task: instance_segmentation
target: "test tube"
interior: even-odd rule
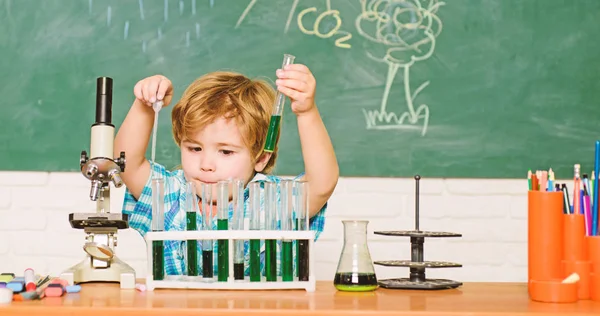
[[[212,185],[210,184],[202,183],[201,186],[202,191],[201,193],[202,207],[203,225],[203,229],[207,231],[214,229],[212,224],[213,218],[212,209],[213,211],[212,198]],[[203,278],[213,278],[213,240],[205,239],[202,244],[203,254],[202,258],[203,272]]]
[[[152,217],[151,226],[153,232],[164,231],[164,178],[160,177],[152,178]],[[164,280],[164,240],[152,240],[153,276],[153,280]]]
[[[279,131],[282,115],[285,103],[285,96],[281,92],[277,91],[272,116],[271,116],[268,130],[264,150],[266,152],[273,152]],[[285,65],[293,64],[295,56],[288,54],[284,54],[283,62],[281,69],[284,69]]]
[[[250,230],[260,230],[260,182],[251,182],[249,185],[249,197],[250,219]],[[250,281],[253,282],[261,281],[260,254],[260,239],[252,239],[249,246],[250,250],[249,259],[250,277]]]
[[[244,184],[242,180],[234,180],[232,185],[233,213],[233,230],[244,230],[243,220],[244,222]],[[244,280],[244,240],[235,240],[234,245],[234,262],[233,267],[235,280]]]
[[[185,203],[186,219],[186,231],[197,231],[197,214],[199,213],[198,200],[196,190],[195,182],[187,182],[186,187],[186,197]],[[187,276],[198,276],[198,240],[186,240],[187,256]]]
[[[276,230],[276,214],[277,210],[276,199],[276,184],[272,182],[264,182],[264,194],[265,216],[265,230]],[[269,239],[265,241],[265,269],[266,281],[277,281],[277,239]]]
[[[217,185],[217,230],[228,230],[229,228],[228,222],[229,188],[230,181],[219,181]],[[218,267],[217,274],[218,281],[227,281],[229,274],[229,244],[227,239],[218,239],[218,252],[217,263]]]
[[[291,231],[292,227],[291,223],[292,217],[292,198],[293,180],[282,180],[280,183],[280,198],[281,230],[284,231]],[[293,281],[293,241],[290,239],[284,238],[282,242],[281,261],[281,269],[282,281]]]
[[[308,182],[304,181],[294,181],[294,210],[296,221],[296,230],[301,231],[305,231],[309,229],[308,202]],[[296,265],[298,280],[301,281],[308,281],[309,275],[309,241],[305,239],[301,239],[296,242]]]

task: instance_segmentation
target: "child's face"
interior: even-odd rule
[[[234,119],[219,118],[203,129],[189,135],[190,139],[184,139],[181,144],[181,152],[182,166],[186,180],[195,182],[199,195],[201,183],[212,183],[213,201],[216,197],[216,183],[221,180],[236,179],[244,180],[244,184],[251,180],[255,170],[261,172],[267,162],[254,162],[249,149],[244,143],[242,136]],[[228,194],[231,196],[231,186]]]

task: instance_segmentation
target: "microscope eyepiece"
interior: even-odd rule
[[[96,103],[96,120],[95,124],[112,124],[112,103],[113,83],[113,79],[109,77],[98,77],[97,80]]]

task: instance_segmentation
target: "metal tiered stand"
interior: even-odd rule
[[[421,231],[419,228],[419,186],[420,176],[416,175],[414,178],[416,182],[415,201],[415,230],[409,231],[375,231],[374,233],[380,235],[393,236],[410,237],[411,249],[411,260],[399,260],[375,261],[374,263],[378,265],[394,267],[410,267],[410,273],[409,278],[399,278],[378,280],[379,285],[384,288],[395,289],[420,289],[425,290],[448,289],[459,287],[463,283],[446,279],[427,279],[425,273],[426,268],[439,268],[462,267],[462,264],[449,262],[435,261],[424,261],[424,250],[423,246],[425,237],[436,237],[440,238],[447,237],[462,237],[461,234],[446,232],[435,232]]]

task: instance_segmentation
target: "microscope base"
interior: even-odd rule
[[[92,258],[88,255],[84,260],[65,271],[60,276],[60,278],[65,280],[70,284],[75,284],[91,282],[119,282],[121,289],[135,289],[135,270],[115,256],[114,255],[110,262],[110,267],[106,268],[98,268],[92,266]]]

